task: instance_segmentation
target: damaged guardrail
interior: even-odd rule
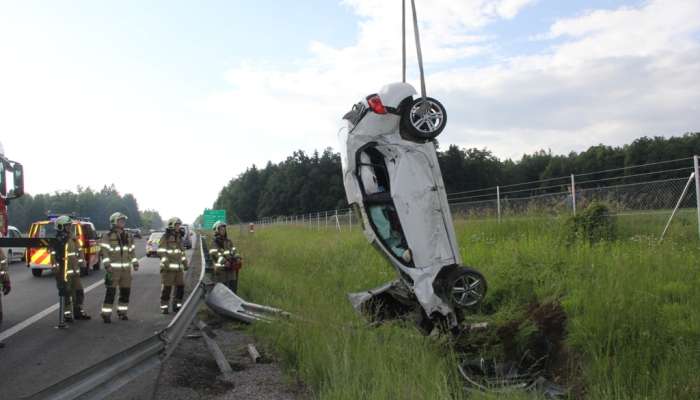
[[[60,400],[67,399],[102,399],[154,367],[159,366],[172,354],[196,315],[198,307],[205,296],[204,276],[207,264],[210,261],[204,239],[200,234],[201,269],[199,278],[194,289],[190,294],[182,307],[167,327],[153,336],[131,347],[54,384],[28,397],[29,400],[52,399]]]
[[[225,317],[232,318],[247,323],[252,323],[256,321],[267,322],[271,322],[276,317],[280,316],[289,318],[290,314],[280,309],[248,302],[242,299],[227,287],[218,282],[206,297],[206,303],[212,310]]]

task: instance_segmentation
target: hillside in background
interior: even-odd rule
[[[127,226],[132,227],[157,228],[162,227],[162,221],[157,211],[149,210],[140,212],[136,198],[131,194],[120,195],[114,185],[103,187],[99,192],[89,188],[78,187],[76,192],[70,191],[34,195],[26,194],[18,199],[11,201],[8,208],[10,219],[10,224],[17,227],[23,232],[27,231],[31,223],[46,218],[48,213],[61,214],[67,214],[90,218],[98,230],[109,230],[109,216],[113,213],[118,211],[127,215],[128,219]]]
[[[599,144],[579,153],[573,151],[567,155],[556,155],[544,150],[522,156],[520,160],[500,159],[487,149],[465,149],[452,145],[438,154],[441,168],[448,193],[557,177],[586,172],[597,171],[689,157],[700,153],[700,131],[676,137],[643,137],[623,146],[616,147]],[[254,165],[224,186],[214,204],[214,209],[224,209],[237,220],[252,221],[265,217],[298,214],[346,207],[341,171],[340,155],[329,148],[320,153],[314,152],[311,156],[299,150],[280,163],[274,164],[270,162],[261,170]]]

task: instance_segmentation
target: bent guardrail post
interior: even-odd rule
[[[84,399],[102,399],[152,368],[161,365],[173,352],[184,335],[187,328],[191,323],[205,294],[203,280],[206,267],[205,248],[204,242],[200,234],[201,267],[199,279],[194,290],[190,294],[185,303],[178,313],[164,330],[131,347],[58,382],[26,398],[32,400],[50,399],[55,400]]]

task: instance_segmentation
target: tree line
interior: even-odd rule
[[[523,155],[519,160],[499,159],[489,149],[463,148],[451,144],[444,152],[438,148],[438,158],[448,193],[540,180],[571,175],[690,157],[700,153],[700,132],[674,137],[642,137],[622,146],[595,145],[582,152],[571,152],[565,155],[556,155],[549,151],[542,150]],[[315,151],[311,156],[300,150],[278,164],[268,162],[264,168],[260,169],[253,165],[222,188],[212,208],[226,210],[231,221],[254,221],[260,218],[296,214],[347,207],[342,179],[340,155],[328,147],[321,153]]]
[[[157,229],[162,227],[163,222],[157,211],[152,210],[140,211],[135,197],[131,194],[121,195],[114,186],[110,185],[96,191],[88,187],[84,188],[79,186],[75,192],[71,191],[57,192],[50,194],[25,195],[11,201],[8,206],[9,222],[25,233],[33,222],[46,219],[48,214],[64,214],[90,218],[97,230],[109,230],[109,216],[113,213],[119,211],[128,216],[127,227],[140,227]]]

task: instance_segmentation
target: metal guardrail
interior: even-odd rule
[[[205,294],[204,276],[207,265],[210,261],[204,238],[200,235],[201,268],[199,278],[195,288],[190,294],[183,306],[166,328],[145,340],[131,347],[54,384],[26,398],[32,400],[54,399],[58,400],[79,399],[102,399],[152,368],[160,365],[172,354],[196,315],[198,307],[204,298]]]

